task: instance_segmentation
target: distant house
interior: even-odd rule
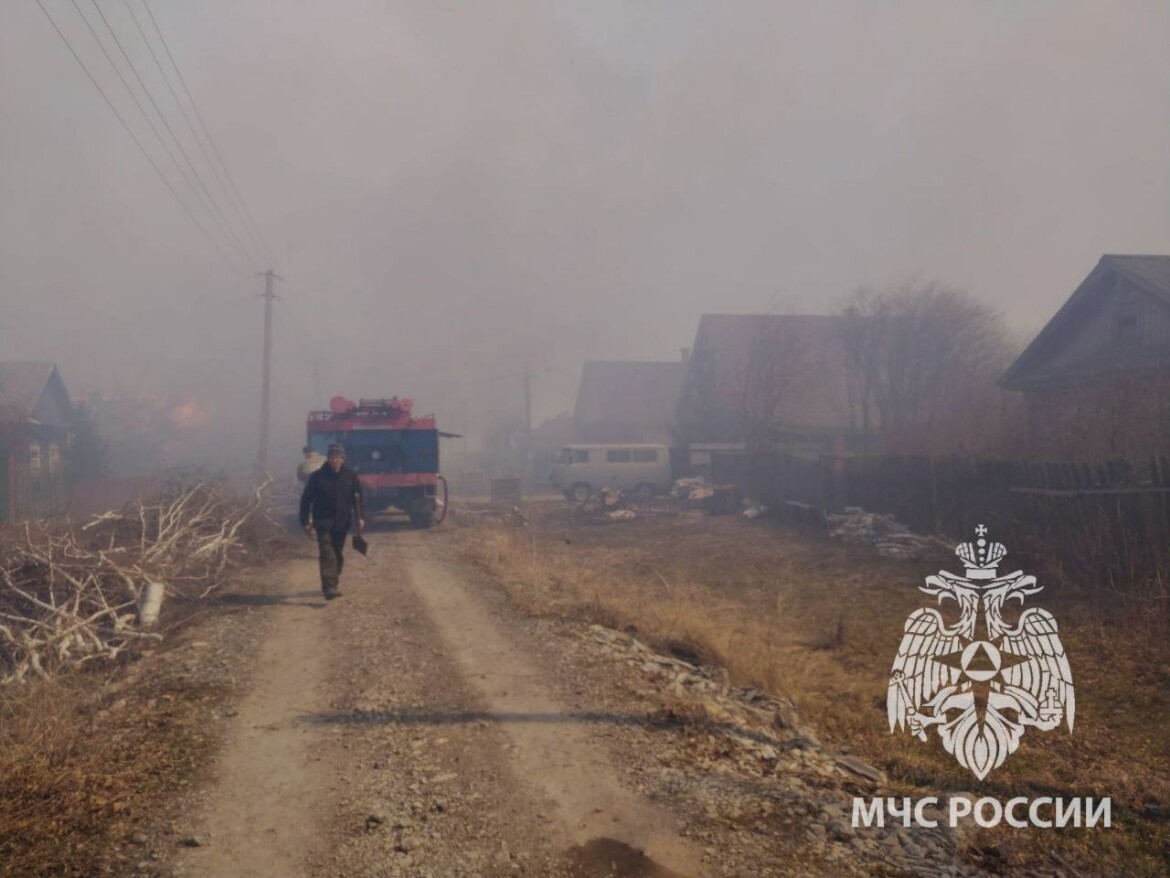
[[[695,450],[780,448],[796,452],[841,453],[857,449],[863,444],[863,420],[852,388],[846,350],[849,317],[810,315],[744,315],[702,314],[686,370],[675,419],[679,438]]]
[[[45,362],[0,362],[0,521],[14,521],[47,516],[66,511],[69,499],[69,486],[66,471],[66,455],[71,438],[71,401],[56,366]]]
[[[670,444],[673,425],[685,370],[685,351],[684,358],[677,361],[588,361],[584,364],[573,416],[578,442],[650,442]]]
[[[1104,455],[1134,456],[1170,452],[1170,256],[1105,255],[1000,379],[1001,387],[1022,393],[1026,400],[1029,430],[1033,445],[1051,455],[1090,457]]]
[[[531,435],[529,477],[533,484],[542,488],[547,487],[551,468],[561,448],[565,445],[576,441],[578,434],[575,422],[571,413],[563,412],[554,418],[547,419],[533,429]]]

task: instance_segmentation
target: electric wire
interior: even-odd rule
[[[271,262],[276,263],[271,248],[259,229],[228,168],[189,89],[165,38],[152,12],[148,0],[141,0],[153,27],[159,38],[183,89],[199,122],[200,126],[228,181],[232,190],[249,221],[267,256]]]
[[[209,204],[222,222],[222,228],[225,229],[247,260],[252,263],[258,262],[234,229],[192,162],[186,150],[174,131],[128,53],[96,0],[90,0],[114,42],[162,123],[170,135],[191,172],[200,190],[206,197],[204,208]]]
[[[73,7],[86,26],[107,61],[130,96],[132,101],[144,119],[166,154],[176,168],[181,178],[194,193],[202,208],[208,212],[209,218],[217,229],[222,230],[201,198],[197,188],[186,174],[170,146],[163,137],[158,127],[150,116],[118,66],[86,15],[82,11],[77,0],[70,0]],[[245,259],[243,264],[247,265],[252,259],[243,251]]]
[[[123,0],[126,8],[150,54],[190,133],[205,161],[212,171],[220,188],[227,196],[227,203],[237,219],[240,225],[271,261],[271,252],[254,227],[250,225],[233,196],[217,164],[209,154],[191,119],[191,114],[177,93],[173,84],[143,27],[140,19],[129,0]]]
[[[34,0],[44,15],[63,42],[68,50],[124,129],[184,211],[232,271],[250,281],[249,273],[241,268],[227,254],[179,194],[170,180],[147,150],[88,68],[44,5],[42,0]]]
[[[216,162],[211,157],[202,139],[196,130],[189,111],[175,89],[171,76],[167,73],[130,0],[122,0],[163,81],[180,112],[185,124],[205,162],[212,172],[220,189],[226,196],[226,203],[233,214],[239,226],[264,255],[271,261],[271,256],[265,243],[257,234],[244,215],[229,189]]]

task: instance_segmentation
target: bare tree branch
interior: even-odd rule
[[[0,686],[44,678],[99,658],[112,659],[135,644],[159,640],[161,635],[142,629],[154,623],[164,593],[181,593],[191,597],[206,597],[219,586],[228,567],[242,559],[248,548],[241,534],[247,522],[267,517],[267,482],[242,501],[228,493],[224,486],[200,481],[177,484],[157,500],[96,516],[80,527],[60,529],[38,522],[0,530]]]

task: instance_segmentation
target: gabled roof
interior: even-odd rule
[[[611,423],[666,430],[673,419],[681,389],[685,366],[681,361],[588,361],[584,363],[573,416],[578,424]]]
[[[1092,313],[1112,290],[1111,284],[1102,283],[1113,273],[1125,278],[1144,292],[1170,303],[1170,256],[1105,254],[1068,299],[1003,375],[999,383],[1005,389],[1020,390],[1034,380],[1046,361],[1059,351],[1063,340],[1075,325]]]
[[[766,338],[779,344],[799,345],[801,380],[788,404],[787,420],[794,426],[823,429],[851,427],[845,349],[846,331],[850,321],[856,319],[847,315],[703,314],[700,319],[691,362],[693,368],[702,368],[704,356],[714,356],[718,392],[725,397],[724,403],[734,407],[736,374],[741,374],[757,341]]]
[[[55,364],[48,362],[17,361],[13,362],[0,362],[0,421],[11,423],[37,423],[52,426],[67,426],[70,405],[69,398]]]
[[[1098,264],[1106,264],[1152,294],[1170,302],[1170,256],[1148,255],[1125,255],[1105,254]]]

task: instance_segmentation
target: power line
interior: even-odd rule
[[[128,93],[139,112],[145,120],[169,159],[173,162],[183,180],[199,199],[198,190],[184,171],[173,151],[162,135],[154,121],[146,111],[139,99],[89,20],[82,11],[76,0],[69,0],[84,23],[109,64]],[[241,250],[245,258],[245,266],[252,260],[245,250]],[[207,205],[200,199],[201,206],[207,211]],[[209,218],[214,222],[214,216],[208,211]]]
[[[265,250],[265,254],[272,263],[276,262],[271,249],[259,229],[230,172],[216,144],[175,60],[167,42],[160,29],[147,0],[142,0],[145,9],[171,63],[212,150],[218,160],[231,188],[250,223],[254,232]]]
[[[248,272],[242,269],[230,258],[202,224],[146,149],[106,93],[102,88],[43,4],[41,0],[34,0],[69,51],[129,136],[150,164],[172,195],[227,265],[236,273],[248,278]]]
[[[170,77],[165,70],[159,57],[145,31],[138,16],[129,0],[124,0],[127,11],[150,54],[194,141],[208,166],[212,171],[220,188],[227,196],[227,204],[234,214],[238,223],[260,248],[272,263],[271,254],[263,240],[257,236],[256,231],[250,226],[233,197],[219,169],[209,154],[192,121],[190,114],[175,89]]]
[[[233,240],[247,260],[257,262],[254,257],[232,227],[192,162],[186,150],[172,128],[155,99],[151,91],[139,73],[136,66],[125,49],[113,28],[99,6],[97,0],[90,0],[117,47],[143,91],[179,150],[199,187],[206,196],[205,208],[209,203],[222,222],[222,226]]]

